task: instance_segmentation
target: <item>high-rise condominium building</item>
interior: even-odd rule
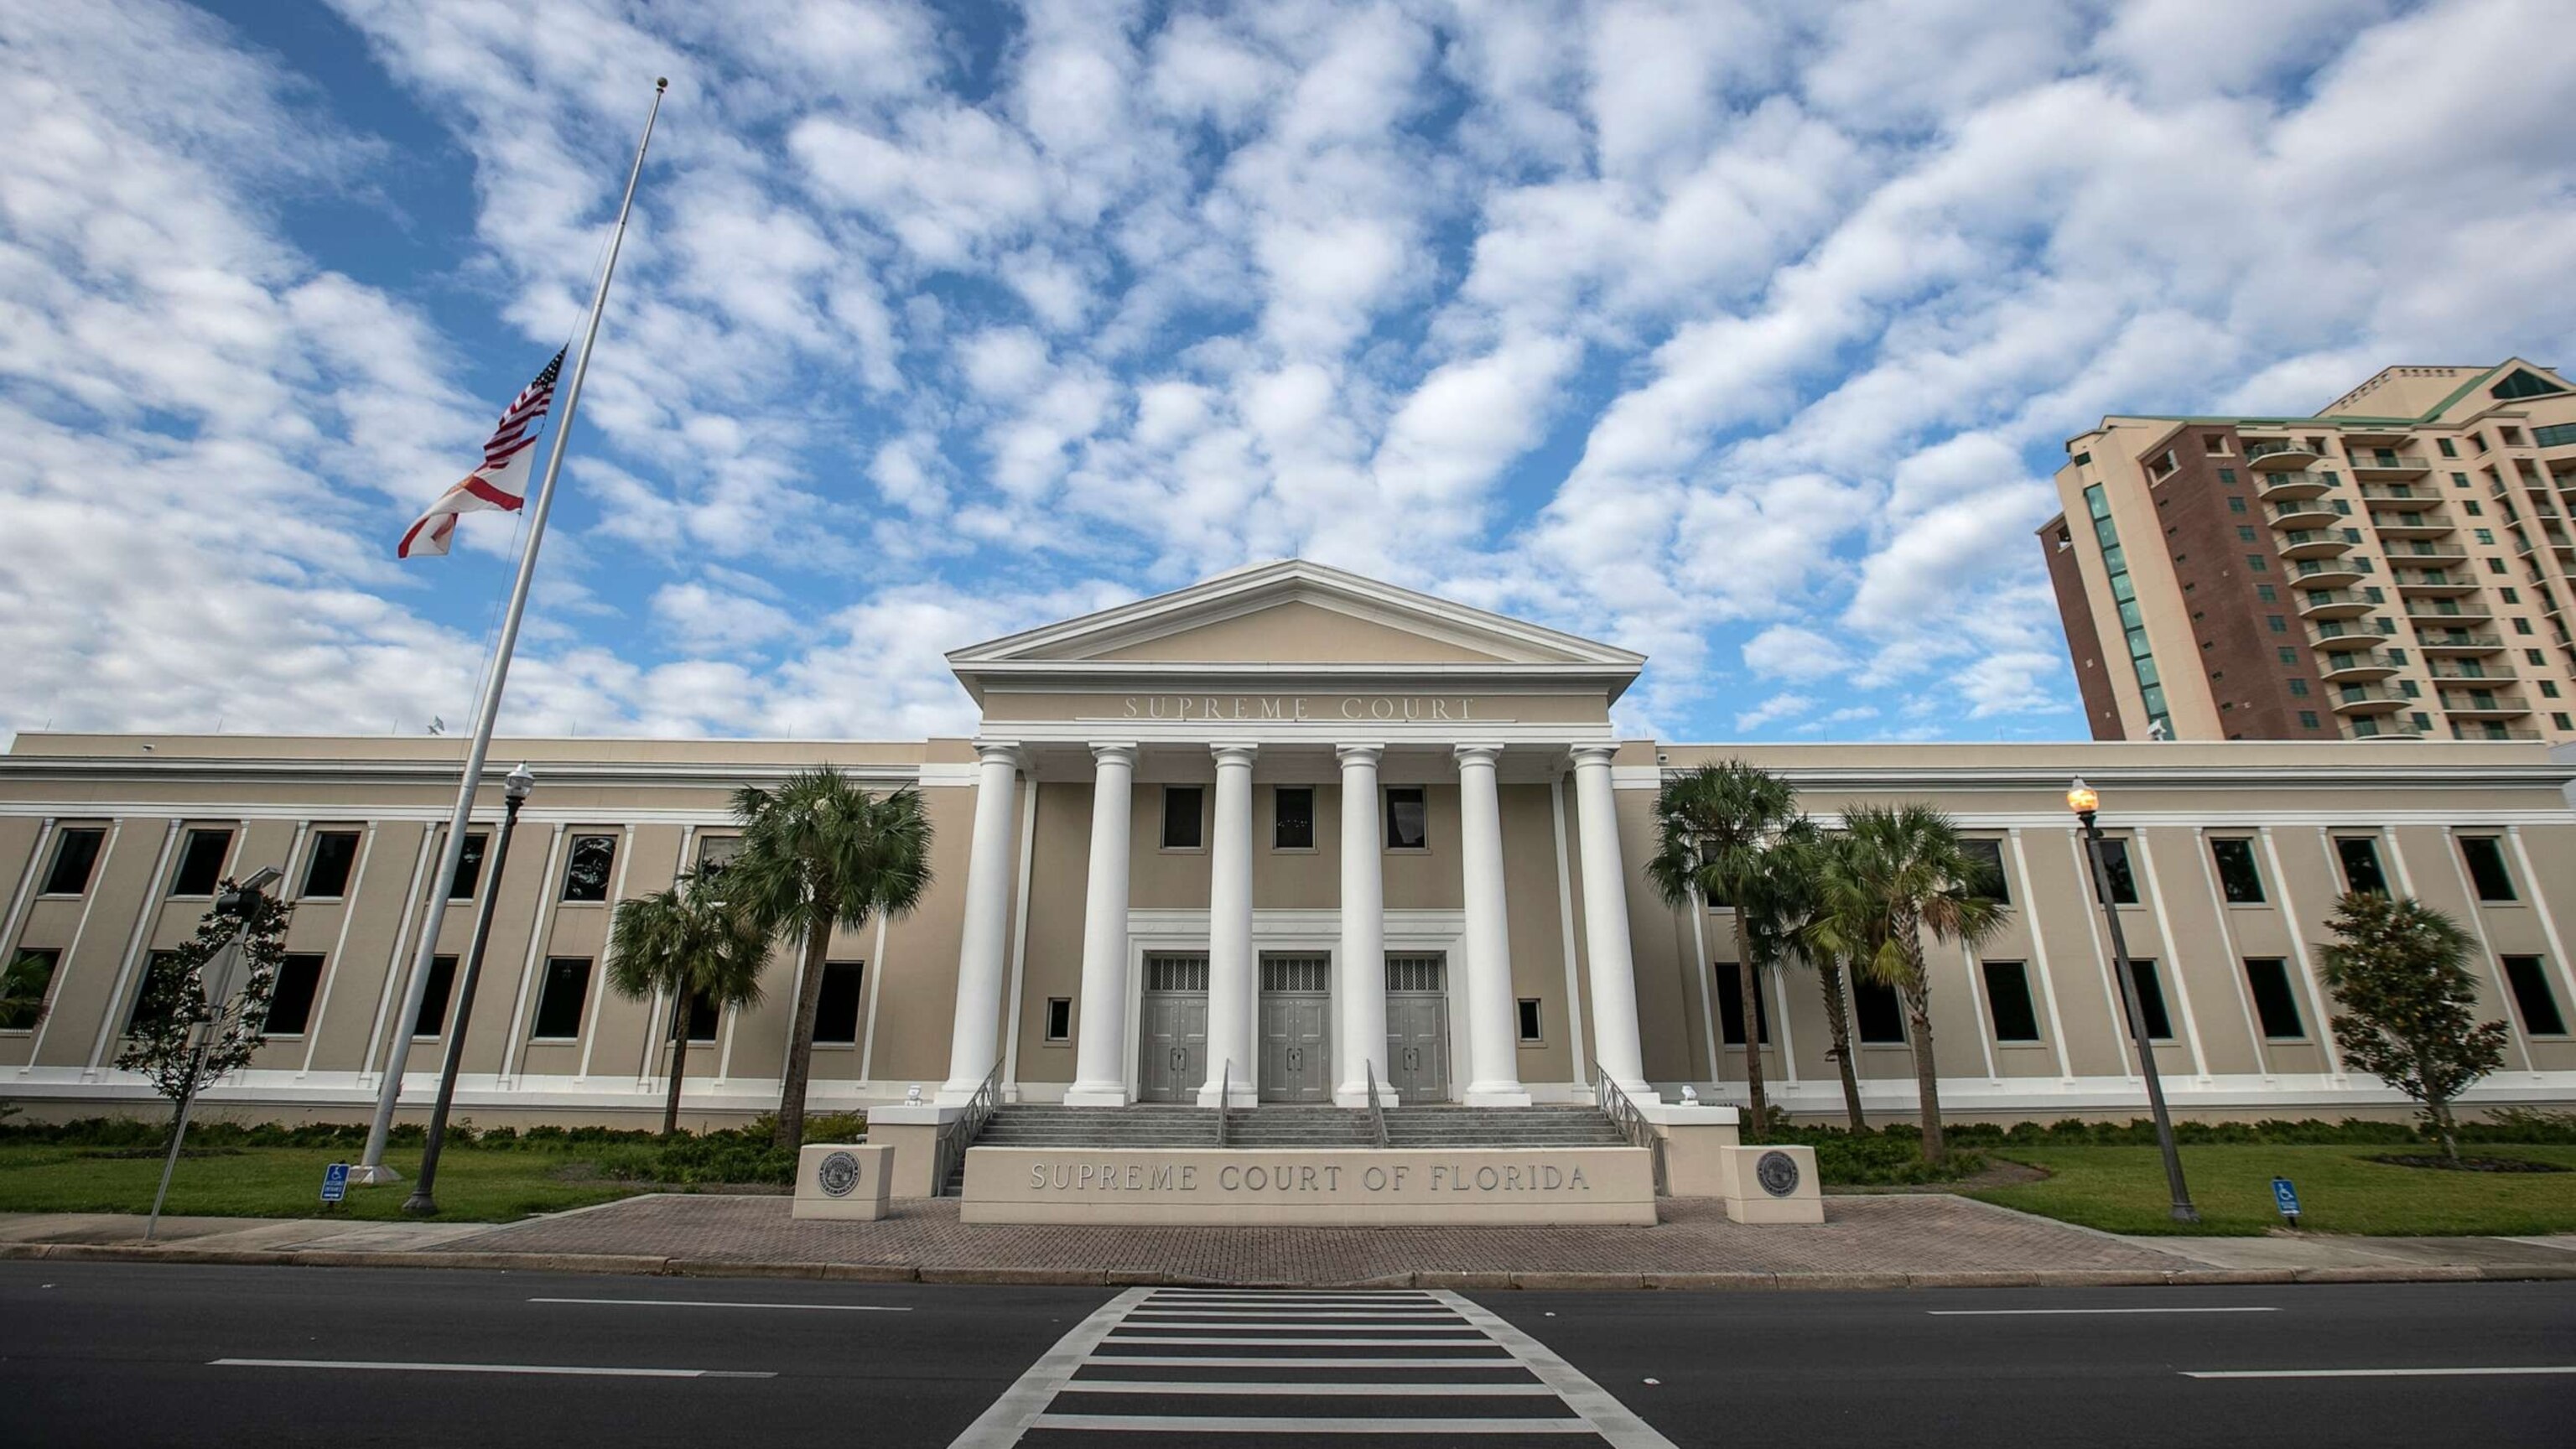
[[[2516,359],[2491,367],[2389,367],[2312,417],[2113,416],[2067,444],[2070,460],[2054,477],[2066,511],[2040,530],[2092,733],[2097,739],[2576,739],[2576,540],[2567,519],[2576,502],[2576,390],[2561,373]]]

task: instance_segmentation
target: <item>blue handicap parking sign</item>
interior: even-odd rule
[[[344,1202],[350,1169],[346,1162],[335,1162],[327,1166],[321,1190],[321,1201],[328,1203]]]
[[[2279,1211],[2285,1216],[2296,1217],[2301,1213],[2300,1203],[2293,1184],[2287,1178],[2277,1177],[2272,1180],[2272,1187]]]

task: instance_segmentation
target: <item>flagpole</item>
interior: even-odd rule
[[[529,527],[501,631],[496,642],[439,867],[431,883],[431,901],[398,1016],[391,1029],[376,1106],[361,1164],[349,1176],[353,1183],[385,1183],[401,1179],[383,1163],[414,1027],[424,1000],[448,892],[459,865],[525,608],[531,591],[533,573],[614,270],[667,79],[657,77],[655,98],[636,152],[543,477],[528,515]],[[477,882],[482,890],[499,890],[499,880]],[[447,1029],[461,1035],[467,1026],[461,1018]]]

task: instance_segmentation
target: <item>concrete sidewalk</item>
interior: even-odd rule
[[[158,1245],[143,1245],[141,1217],[102,1214],[0,1215],[0,1258],[468,1268],[933,1282],[1499,1288],[1822,1288],[2409,1281],[2576,1278],[2576,1238],[2124,1238],[1943,1194],[1828,1197],[1825,1225],[1753,1227],[1731,1223],[1715,1200],[1666,1199],[1664,1222],[1652,1228],[1285,1228],[973,1226],[959,1224],[954,1200],[908,1201],[878,1223],[795,1221],[785,1197],[654,1194],[507,1225],[164,1217]]]

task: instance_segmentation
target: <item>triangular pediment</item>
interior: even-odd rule
[[[1199,669],[1401,670],[1408,667],[1455,671],[1584,671],[1633,678],[1644,657],[1606,644],[1301,560],[1288,560],[1240,569],[1180,590],[956,651],[948,659],[972,689],[978,677],[1063,671],[1155,673]]]

